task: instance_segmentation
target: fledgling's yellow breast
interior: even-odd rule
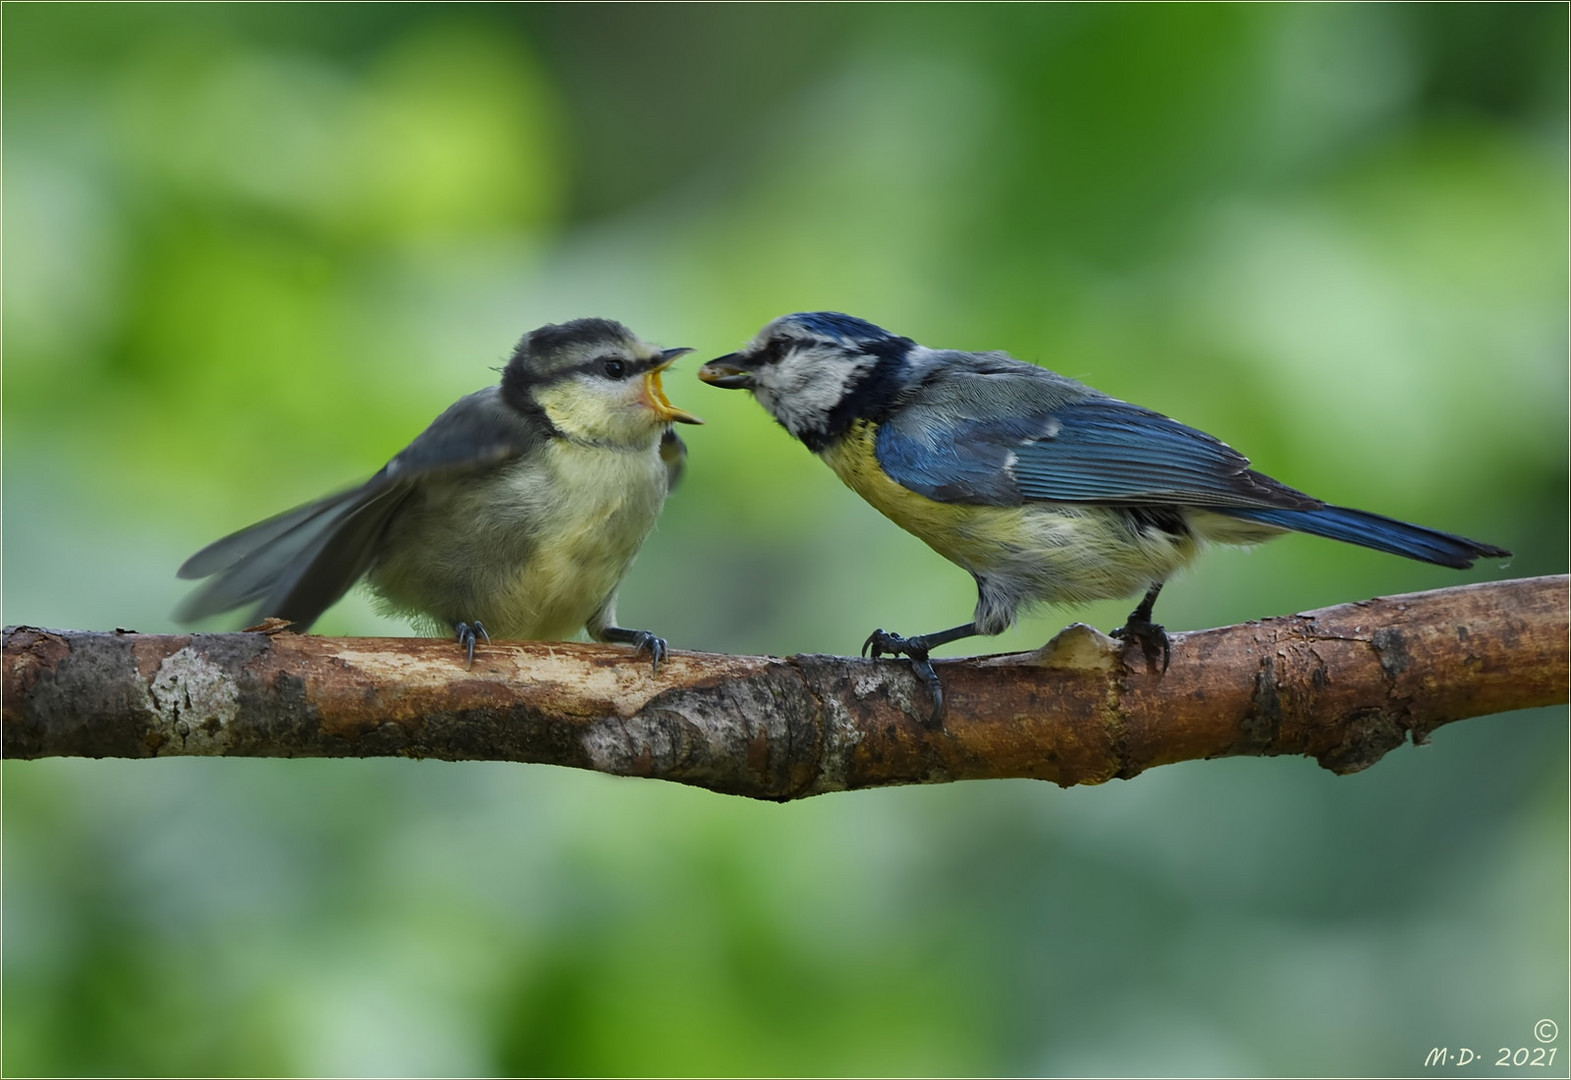
[[[590,615],[612,595],[657,519],[665,496],[665,469],[652,447],[649,452],[631,453],[584,446],[565,441],[554,442],[545,453],[551,478],[546,513],[541,515],[532,558],[518,566],[497,602],[518,637],[568,638],[584,626]]]
[[[621,449],[553,438],[535,454],[464,482],[425,485],[417,501],[396,520],[397,540],[370,574],[370,584],[388,610],[423,617],[431,630],[461,622],[481,621],[493,638],[571,639],[610,599],[661,511],[669,482],[654,433],[642,447]]]

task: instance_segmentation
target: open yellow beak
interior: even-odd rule
[[[644,376],[643,401],[662,422],[671,423],[704,424],[703,420],[671,404],[664,393],[660,373],[670,366],[676,358],[693,350],[682,348],[665,350],[662,355],[664,359]]]

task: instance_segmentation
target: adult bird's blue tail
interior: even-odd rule
[[[1386,552],[1457,569],[1470,568],[1477,557],[1510,557],[1510,551],[1463,537],[1359,510],[1328,505],[1322,508],[1307,510],[1263,509],[1229,509],[1222,511],[1233,517],[1355,544]]]

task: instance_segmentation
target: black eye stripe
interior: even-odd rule
[[[654,361],[621,355],[603,354],[578,365],[576,369],[591,376],[621,381],[654,367]]]

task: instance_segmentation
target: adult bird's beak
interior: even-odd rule
[[[703,420],[671,404],[664,393],[660,374],[679,357],[691,352],[691,348],[674,348],[662,351],[662,359],[644,377],[644,402],[661,421],[668,423],[704,424]]]
[[[729,389],[743,389],[752,387],[752,372],[743,368],[739,362],[741,354],[733,353],[715,359],[705,364],[698,373],[700,380],[717,387]]]

